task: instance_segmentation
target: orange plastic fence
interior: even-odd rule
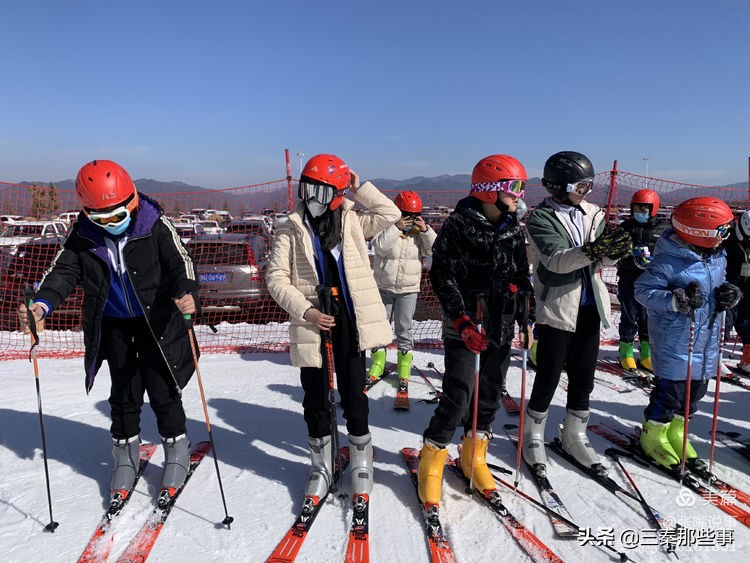
[[[203,352],[283,351],[288,348],[287,315],[271,299],[265,286],[265,271],[275,228],[296,200],[296,182],[280,181],[219,190],[149,194],[159,202],[176,226],[197,264],[202,282],[200,299],[205,311],[195,328]],[[32,186],[0,182],[0,212],[3,230],[0,234],[0,359],[27,357],[29,337],[21,333],[15,311],[20,301],[33,291],[60,247],[65,231],[75,219],[77,206],[73,189],[60,190],[53,186]],[[667,216],[674,205],[690,197],[710,194],[725,200],[737,210],[747,207],[747,191],[743,189],[726,189],[680,183],[623,172],[609,171],[597,175],[590,200],[603,206],[610,204],[610,222],[616,223],[629,213],[630,198],[637,189],[648,188],[657,191],[662,199],[661,213]],[[38,350],[41,357],[79,356],[84,352],[80,329],[81,293],[79,288],[45,321]],[[415,340],[418,347],[440,347],[440,307],[428,281],[429,259],[423,268],[422,288],[415,316]],[[455,191],[421,192],[425,218],[437,231],[457,201],[466,195],[466,187],[457,186]],[[616,272],[611,268],[603,273],[613,295],[612,328],[601,333],[604,341],[616,339],[619,310],[616,298]],[[527,186],[526,201],[531,209],[548,194],[540,184]],[[389,197],[395,198],[397,191],[385,191]],[[218,231],[224,232],[219,237],[211,235]]]

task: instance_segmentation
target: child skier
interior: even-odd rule
[[[394,320],[398,348],[397,355],[397,367],[400,392],[406,392],[412,363],[413,336],[412,323],[420,287],[422,272],[422,258],[432,255],[432,246],[437,236],[434,230],[426,224],[421,216],[422,208],[422,201],[419,195],[412,191],[405,191],[398,194],[395,200],[395,204],[401,212],[401,217],[395,224],[390,226],[373,238],[372,247],[374,251],[373,270],[382,300],[385,306],[388,321]],[[369,375],[371,381],[380,378],[383,374],[386,362],[386,348],[377,348],[372,351]]]
[[[623,229],[605,230],[604,211],[584,199],[593,188],[594,170],[591,161],[583,154],[571,150],[553,154],[545,163],[542,182],[551,195],[532,211],[526,224],[534,263],[534,284],[537,301],[537,329],[536,376],[527,408],[523,436],[523,456],[526,462],[538,472],[545,472],[547,463],[544,435],[549,406],[556,390],[563,367],[567,370],[569,382],[565,417],[561,435],[562,447],[584,465],[600,470],[605,470],[586,436],[589,413],[589,398],[594,386],[594,376],[599,347],[600,325],[609,326],[610,304],[608,292],[600,275],[603,266],[611,266],[631,251],[630,236]]]
[[[527,181],[527,174],[522,164],[510,155],[491,155],[479,161],[473,170],[470,195],[459,202],[440,230],[434,245],[430,280],[442,307],[445,362],[443,394],[424,434],[424,442],[419,455],[419,497],[427,509],[440,504],[443,467],[456,427],[463,426],[460,462],[465,475],[469,478],[473,460],[475,488],[489,496],[495,489],[495,482],[486,464],[486,453],[492,435],[491,426],[500,403],[501,392],[509,363],[515,321],[525,317],[519,307],[519,294],[532,296],[524,236],[515,213]],[[478,398],[476,447],[472,461],[472,397],[477,392]],[[475,389],[475,357],[481,354],[479,388]],[[477,306],[482,310],[481,322],[477,317]],[[522,335],[522,346],[529,347]]]
[[[392,332],[370,266],[365,239],[375,235],[398,220],[400,213],[397,207],[372,184],[367,182],[360,186],[359,178],[337,155],[321,154],[311,158],[302,170],[298,193],[300,201],[276,234],[266,279],[270,294],[290,315],[290,352],[293,365],[301,368],[301,382],[304,392],[303,406],[312,465],[305,491],[305,505],[318,503],[326,494],[333,483],[334,471],[332,464],[332,423],[328,400],[329,380],[325,366],[321,331],[331,335],[337,383],[349,436],[351,484],[355,503],[358,497],[369,497],[373,483],[372,444],[368,423],[368,400],[364,392],[366,377],[364,350],[386,345],[392,341]],[[318,286],[336,289],[336,311],[326,314],[320,310]],[[354,211],[354,203],[344,198],[349,191],[365,211]]]
[[[76,179],[76,193],[83,210],[41,283],[30,308],[37,320],[51,313],[79,283],[83,285],[84,301],[81,320],[85,347],[85,389],[89,393],[102,362],[107,360],[111,378],[110,406],[114,464],[111,503],[116,505],[125,499],[134,482],[139,461],[140,415],[145,391],[155,414],[165,453],[165,465],[161,483],[160,502],[168,500],[184,481],[189,465],[189,449],[181,391],[194,373],[194,360],[183,316],[195,314],[197,310],[198,281],[194,265],[172,224],[155,201],[137,191],[132,179],[121,166],[109,160],[95,160],[83,166]],[[26,305],[22,304],[18,312],[23,326],[27,323]]]
[[[726,335],[734,327],[743,344],[742,358],[738,367],[746,373],[750,373],[750,211],[746,210],[740,216],[735,228],[736,237],[730,237],[724,244],[727,254],[727,270],[726,277],[728,282],[739,287],[744,295],[736,307],[727,310],[726,325]]]
[[[698,402],[706,393],[709,379],[716,376],[720,328],[717,317],[720,312],[734,307],[742,296],[739,288],[725,281],[726,254],[720,243],[732,233],[733,214],[725,202],[712,197],[696,197],[679,204],[672,212],[672,228],[657,242],[653,259],[635,285],[635,298],[648,309],[655,385],[645,412],[640,444],[645,453],[667,468],[682,462],[687,370],[691,370],[689,416],[696,412]],[[694,460],[698,455],[688,441],[686,448],[686,459]],[[688,357],[692,351],[692,363],[688,366]]]
[[[657,217],[660,199],[655,190],[643,189],[633,193],[630,204],[631,217],[626,220],[619,226],[631,235],[633,246],[633,252],[618,263],[618,296],[621,314],[619,329],[620,344],[619,349],[621,366],[627,370],[635,370],[637,366],[634,357],[634,339],[637,333],[640,344],[640,365],[650,371],[652,369],[646,309],[634,299],[634,284],[650,261],[656,242],[669,227],[667,222]]]

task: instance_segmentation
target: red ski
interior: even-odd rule
[[[520,411],[520,407],[513,397],[512,397],[506,392],[501,393],[501,400],[504,408],[509,415],[519,415]]]
[[[113,502],[107,509],[83,552],[79,558],[79,563],[92,563],[108,560],[114,539],[114,535],[111,530],[112,522],[121,512],[131,497],[140,478],[156,449],[156,444],[141,444],[139,452],[139,467],[137,471],[135,480],[127,495],[119,502]]]
[[[353,498],[353,515],[350,530],[345,559],[345,563],[369,563],[369,495],[355,495]]]
[[[409,410],[408,380],[404,378],[399,378],[399,382],[396,397],[394,403],[394,410]]]
[[[194,472],[203,459],[211,449],[211,442],[205,441],[197,444],[190,454],[190,465],[185,480],[166,505],[162,506],[156,506],[149,517],[135,536],[119,559],[117,563],[141,563],[147,559],[159,534],[177,499]]]

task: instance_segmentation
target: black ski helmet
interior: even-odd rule
[[[586,156],[578,152],[572,151],[561,151],[549,157],[546,162],[544,168],[542,182],[544,186],[550,194],[562,200],[567,200],[567,186],[587,178],[593,178],[595,175],[592,163]]]

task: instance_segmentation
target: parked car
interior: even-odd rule
[[[243,234],[250,234],[262,236],[270,240],[271,232],[267,218],[262,216],[257,216],[254,218],[244,218],[240,221],[229,224],[226,228],[226,233]]]
[[[224,232],[224,229],[220,226],[218,222],[214,220],[202,220],[198,222],[203,227],[205,234],[220,234]]]
[[[48,237],[34,239],[19,245],[15,254],[10,257],[0,276],[0,330],[5,331],[20,330],[16,311],[19,304],[26,299],[28,293],[36,290],[43,276],[61,247],[62,239]],[[78,286],[45,320],[47,330],[76,330],[80,329],[81,310],[83,299],[82,287]]]
[[[178,233],[183,244],[187,244],[193,237],[203,235],[205,234],[205,230],[201,223],[184,223],[173,223],[174,226]]]
[[[14,255],[17,250],[18,246],[37,237],[44,237],[63,238],[68,227],[61,221],[41,221],[19,220],[5,225],[0,232],[0,249]]]
[[[195,238],[188,242],[186,246],[194,260],[199,275],[200,287],[199,298],[203,315],[210,323],[222,320],[259,323],[285,319],[286,315],[271,298],[265,284],[265,274],[268,256],[267,249],[268,241],[261,236],[250,234],[225,234],[219,235],[207,235]]]
[[[81,211],[65,211],[67,212],[60,213],[57,218],[58,219],[63,222],[68,226],[69,226],[76,222]]]

